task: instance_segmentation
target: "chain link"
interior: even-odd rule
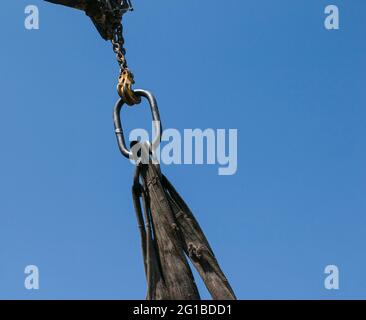
[[[120,96],[126,104],[132,106],[141,102],[141,98],[133,92],[132,86],[135,82],[134,80],[134,76],[128,68],[126,57],[126,50],[124,47],[125,41],[123,35],[123,26],[121,22],[115,30],[112,40],[112,46],[113,50],[116,55],[116,58],[119,65],[120,69],[119,77],[117,87],[117,91]]]
[[[128,69],[127,63],[125,55],[126,55],[126,50],[124,47],[125,41],[123,35],[123,28],[122,24],[120,24],[115,31],[112,41],[113,50],[116,55],[117,61],[120,67],[120,73],[121,73],[126,69]]]

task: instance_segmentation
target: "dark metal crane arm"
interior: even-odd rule
[[[131,0],[44,0],[47,2],[66,6],[84,11],[91,19],[101,36],[106,40],[112,40],[113,38],[114,32],[119,25],[120,25],[123,14],[128,11],[133,10]]]

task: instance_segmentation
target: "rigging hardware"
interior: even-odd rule
[[[91,19],[102,38],[112,42],[112,47],[117,59],[120,69],[118,79],[117,92],[127,105],[132,106],[141,102],[140,97],[136,96],[132,90],[132,86],[135,82],[133,73],[128,68],[126,57],[126,51],[124,47],[125,41],[123,35],[122,16],[129,11],[133,11],[131,0],[45,0],[45,1],[66,6],[84,11]]]
[[[143,90],[133,90],[134,79],[133,74],[129,71],[125,55],[122,21],[122,15],[133,8],[129,0],[46,0],[45,1],[64,5],[85,11],[90,17],[103,38],[112,42],[120,68],[120,73],[117,91],[121,97],[115,106],[113,116],[116,136],[121,153],[126,157],[135,161],[136,168],[132,190],[133,200],[140,233],[144,265],[148,288],[146,298],[150,300],[172,299],[179,300],[199,300],[200,296],[190,267],[187,258],[189,258],[202,278],[214,299],[227,300],[237,299],[229,283],[221,269],[207,240],[202,230],[190,209],[167,178],[161,172],[159,164],[154,163],[154,150],[159,146],[162,132],[159,112],[156,100],[150,92]],[[133,142],[139,148],[136,154],[126,147],[120,115],[121,110],[124,104],[133,105],[141,102],[141,96],[148,100],[154,122],[156,137],[152,143]]]

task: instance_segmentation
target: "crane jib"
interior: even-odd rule
[[[84,11],[91,19],[101,36],[106,40],[112,40],[114,31],[120,23],[123,15],[128,11],[134,10],[130,0],[44,0],[44,1]]]

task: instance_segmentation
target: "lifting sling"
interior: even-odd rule
[[[134,160],[136,166],[132,190],[133,201],[140,234],[144,266],[147,283],[147,300],[199,300],[200,296],[191,270],[188,262],[188,258],[197,270],[214,300],[230,300],[237,299],[229,283],[221,269],[209,244],[202,230],[190,209],[168,179],[162,173],[160,167],[156,160],[155,151],[161,140],[162,129],[159,112],[156,100],[150,92],[143,90],[133,90],[134,77],[128,68],[125,57],[124,40],[122,33],[122,16],[132,8],[130,0],[44,0],[52,3],[64,5],[85,11],[92,20],[103,39],[111,41],[120,67],[120,72],[117,87],[117,91],[120,97],[114,109],[113,118],[118,145],[121,152],[126,158]],[[142,98],[148,100],[155,128],[156,138],[151,142],[133,142],[129,150],[126,145],[120,115],[123,105],[133,106],[140,103]]]

